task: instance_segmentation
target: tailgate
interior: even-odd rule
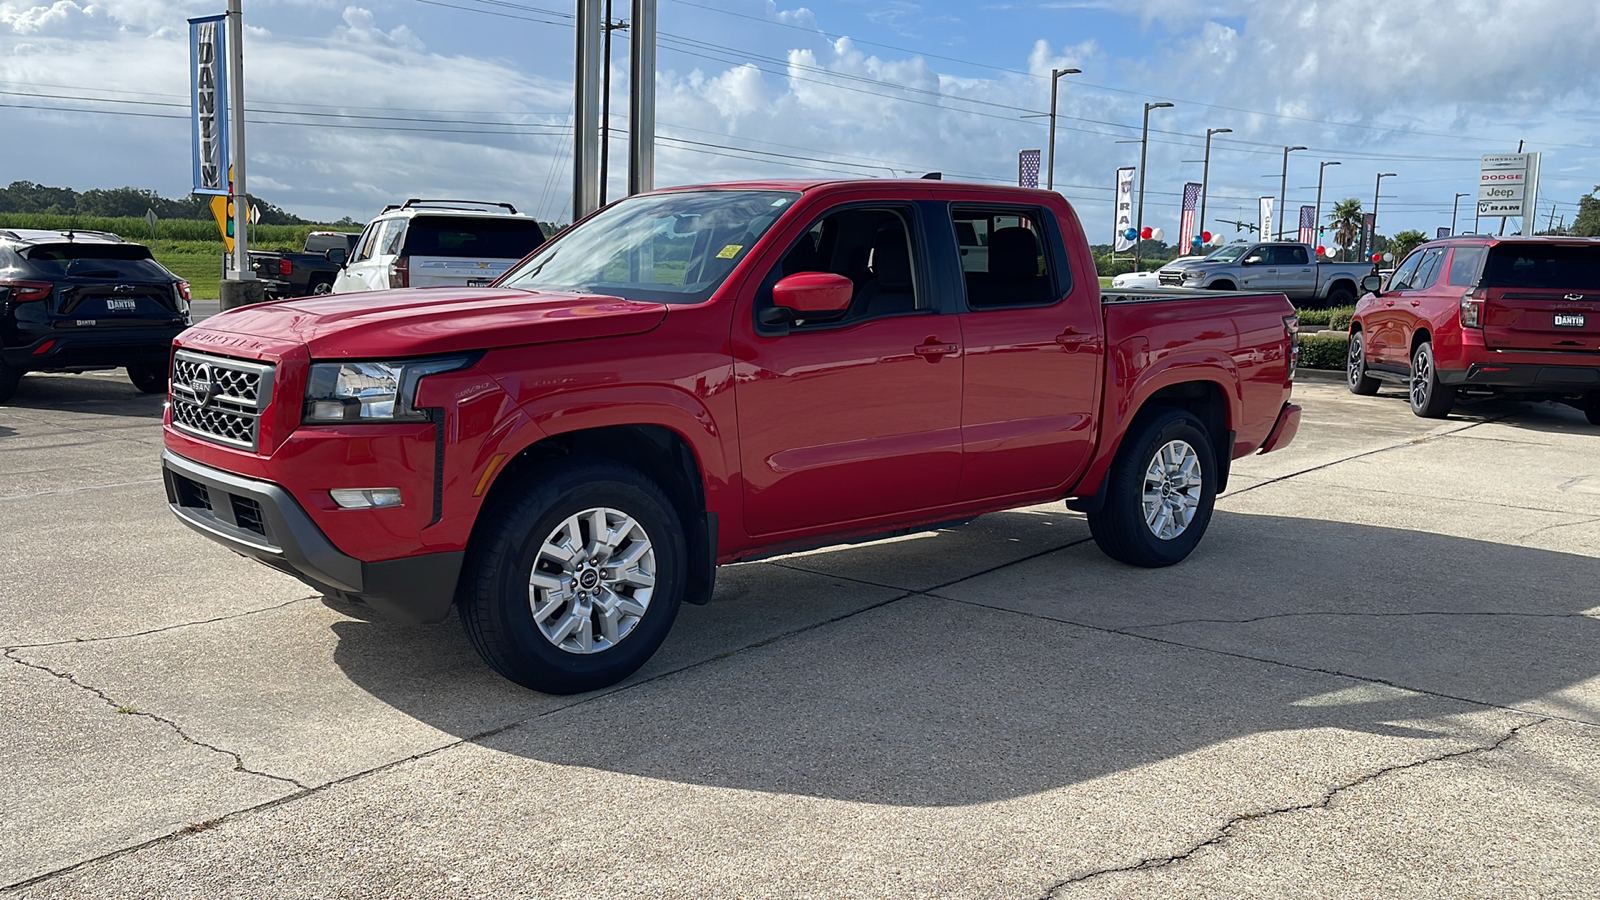
[[[1548,243],[1509,242],[1491,247],[1479,288],[1484,298],[1484,342],[1487,347],[1500,349],[1590,351],[1600,350],[1600,242]]]
[[[513,259],[479,259],[455,257],[424,257],[411,257],[409,265],[411,287],[486,286],[497,279],[519,260]]]
[[[57,295],[55,315],[72,319],[78,325],[104,326],[117,325],[133,326],[150,325],[170,326],[175,319],[181,318],[173,288],[169,285],[149,285],[111,284],[83,285],[64,285]]]

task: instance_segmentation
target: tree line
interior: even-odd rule
[[[165,198],[151,190],[128,187],[109,189],[95,189],[79,192],[70,188],[46,186],[27,181],[15,181],[0,190],[0,213],[25,213],[103,217],[143,217],[151,210],[159,219],[211,220],[210,196],[194,194],[174,199]],[[257,197],[252,201],[260,212],[260,223],[271,225],[298,225],[315,224]],[[362,223],[346,220],[336,224],[356,226]]]

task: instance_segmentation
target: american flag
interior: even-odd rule
[[[1184,187],[1178,244],[1179,254],[1186,254],[1190,251],[1195,232],[1196,212],[1199,197],[1202,185],[1198,183],[1186,183]]]
[[[1041,150],[1034,149],[1019,151],[1019,186],[1026,188],[1037,188],[1039,184],[1039,178],[1041,163]]]
[[[1302,205],[1300,209],[1299,234],[1299,243],[1310,244],[1315,243],[1316,213],[1316,207],[1311,205]]]

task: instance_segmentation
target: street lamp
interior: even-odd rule
[[[1056,140],[1056,128],[1058,85],[1059,77],[1070,74],[1080,74],[1081,70],[1074,68],[1052,69],[1051,76],[1051,93],[1047,173],[1047,189],[1053,190],[1053,176]]]
[[[1149,114],[1152,109],[1170,108],[1175,105],[1168,102],[1144,103],[1143,123],[1141,139],[1141,153],[1139,169],[1139,198],[1137,204],[1136,234],[1134,246],[1135,254],[1135,271],[1139,271],[1142,260],[1142,242],[1143,238],[1142,215],[1145,187]]]
[[[1341,165],[1340,161],[1321,161],[1319,165],[1319,173],[1316,206],[1316,235],[1318,244],[1322,243],[1321,237],[1323,230],[1320,209],[1323,190],[1323,176],[1327,167],[1333,165]]]
[[[1305,150],[1309,148],[1302,146],[1284,147],[1282,172],[1280,186],[1277,240],[1282,240],[1284,231],[1283,224],[1287,217],[1286,196],[1286,181],[1288,156],[1290,152]]]
[[[1364,240],[1363,255],[1367,255],[1375,250],[1377,232],[1376,227],[1377,221],[1376,216],[1378,207],[1379,193],[1381,186],[1381,179],[1385,177],[1395,177],[1397,173],[1380,173],[1376,175],[1374,199],[1372,210],[1372,220],[1371,231],[1373,246],[1369,248],[1365,246]]]
[[[1209,187],[1209,160],[1212,135],[1223,133],[1232,133],[1232,129],[1226,128],[1207,129],[1200,205],[1199,222],[1196,234],[1203,234],[1205,230],[1206,204]],[[1187,248],[1181,248],[1181,252],[1187,252]]]
[[[1453,203],[1452,222],[1450,234],[1454,236],[1456,232],[1457,215],[1460,198],[1472,195],[1469,193],[1456,193],[1454,199]]]

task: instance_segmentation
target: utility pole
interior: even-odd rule
[[[1457,216],[1459,200],[1463,197],[1471,195],[1468,193],[1456,193],[1453,204],[1451,231],[1452,237],[1456,232]]]
[[[1363,255],[1370,255],[1370,252],[1375,252],[1377,229],[1377,213],[1379,197],[1379,191],[1381,187],[1381,179],[1385,177],[1395,177],[1397,173],[1381,173],[1376,176],[1375,186],[1374,201],[1372,209],[1372,223],[1371,231],[1373,242],[1372,248],[1363,247]]]
[[[249,206],[246,176],[245,118],[242,40],[243,33],[241,0],[229,0],[225,23],[226,28],[228,96],[230,157],[228,161],[231,197],[233,204],[232,228],[234,237],[234,249],[219,289],[221,310],[263,301],[265,297],[265,286],[256,279],[249,265]]]
[[[1207,129],[1202,180],[1202,190],[1200,200],[1199,222],[1196,233],[1203,235],[1205,228],[1207,197],[1209,189],[1209,163],[1212,135],[1226,133],[1232,133],[1232,129],[1226,128]]]
[[[612,31],[625,29],[629,26],[625,21],[614,20],[612,16],[612,0],[605,0],[603,35],[602,105],[600,120],[600,149],[598,201],[600,206],[606,205],[608,189],[609,151],[609,126],[611,89]]]
[[[1323,184],[1325,169],[1329,166],[1343,164],[1338,161],[1321,161],[1319,165],[1319,173],[1316,206],[1316,236],[1318,245],[1322,245],[1323,224],[1320,215],[1321,203],[1323,192]]]
[[[1175,104],[1166,101],[1157,103],[1145,103],[1144,107],[1139,172],[1139,198],[1137,204],[1136,234],[1134,246],[1135,264],[1135,271],[1139,271],[1142,260],[1142,245],[1143,237],[1142,216],[1145,188],[1149,116],[1151,109],[1170,108]]]
[[[576,0],[576,40],[575,57],[572,221],[576,222],[594,211],[598,206],[599,111],[600,107],[601,6],[600,0]]]
[[[1055,158],[1058,82],[1060,77],[1070,74],[1080,74],[1081,70],[1074,68],[1052,69],[1051,76],[1051,98],[1050,105],[1047,174],[1047,190],[1053,190],[1053,175]]]
[[[656,55],[656,0],[633,0],[631,30],[629,135],[630,161],[628,188],[629,195],[652,190],[654,185],[655,95]]]
[[[1556,213],[1556,206],[1553,201],[1549,221],[1547,224],[1547,232],[1553,230]]]
[[[1302,146],[1284,147],[1282,170],[1280,184],[1277,239],[1282,241],[1284,232],[1283,225],[1287,218],[1286,191],[1287,159],[1290,152],[1305,150],[1309,148]]]

